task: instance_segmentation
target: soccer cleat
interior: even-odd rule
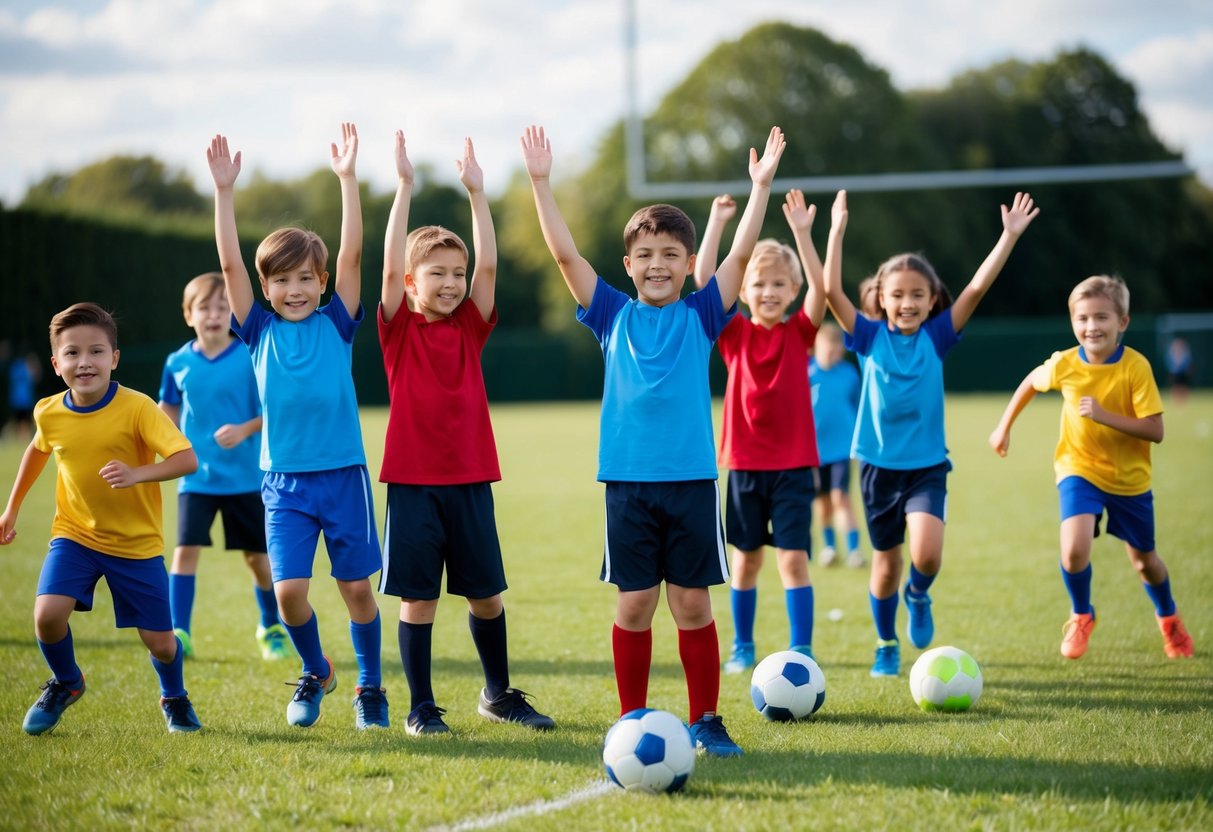
[[[908,581],[904,589],[904,597],[908,614],[908,635],[911,642],[917,649],[924,649],[930,645],[934,635],[934,625],[931,607],[931,599],[927,593],[913,593]]]
[[[733,757],[742,756],[744,752],[731,738],[725,728],[721,717],[717,715],[706,715],[688,726],[696,750],[715,757]]]
[[[196,714],[188,697],[161,697],[160,705],[166,721],[168,732],[195,732],[201,729],[202,725]]]
[[[174,628],[173,633],[180,640],[184,659],[192,658],[194,653],[191,637],[189,632],[180,628]]]
[[[850,568],[862,568],[867,564],[863,554],[857,549],[849,551],[846,560],[846,565]]]
[[[895,639],[890,640],[878,640],[875,652],[875,658],[869,674],[874,678],[883,677],[895,677],[899,675],[900,665],[900,655],[899,642]]]
[[[507,722],[518,723],[535,730],[549,730],[555,727],[554,720],[548,716],[538,713],[527,701],[528,694],[515,688],[508,688],[493,700],[488,700],[486,688],[481,690],[478,705],[478,713],[490,721],[503,723]]]
[[[275,660],[291,658],[293,652],[288,633],[279,622],[266,627],[259,625],[256,632],[256,639],[260,648],[261,654],[264,660]]]
[[[816,662],[816,659],[813,653],[811,645],[805,644],[793,645],[788,648],[789,650],[800,654]]]
[[[447,712],[433,703],[428,701],[419,705],[410,712],[406,721],[406,731],[411,735],[417,736],[422,735],[450,733],[450,729],[441,717]]]
[[[753,642],[734,642],[731,657],[724,663],[724,671],[729,674],[741,674],[755,667],[755,646]]]
[[[1063,626],[1063,637],[1060,647],[1060,651],[1063,656],[1070,659],[1077,659],[1083,656],[1087,649],[1090,635],[1096,623],[1093,607],[1091,612],[1083,614],[1073,613]]]
[[[287,721],[291,726],[310,727],[320,719],[320,704],[325,694],[330,693],[336,688],[336,675],[331,660],[325,657],[329,670],[328,676],[323,679],[311,674],[304,674],[299,679],[296,685],[296,690],[287,707]]]
[[[42,694],[39,698],[28,710],[23,723],[23,730],[30,735],[37,735],[49,732],[55,728],[66,708],[75,703],[85,692],[85,686],[83,675],[75,690],[53,678],[53,677],[41,686]]]
[[[1178,614],[1178,612],[1169,616],[1158,616],[1157,620],[1164,639],[1164,651],[1168,658],[1187,658],[1193,656],[1194,648],[1193,641]]]
[[[830,546],[825,546],[821,551],[818,559],[822,567],[829,567],[837,564],[837,552],[835,548]]]
[[[356,729],[365,730],[371,728],[390,728],[388,705],[385,689],[376,687],[355,687],[356,696],[353,701],[353,706],[356,716]]]

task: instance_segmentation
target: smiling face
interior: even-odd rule
[[[935,302],[935,297],[930,280],[920,272],[909,269],[892,271],[882,276],[879,286],[879,303],[884,310],[889,323],[903,334],[914,334],[927,319]]]
[[[781,322],[788,308],[796,297],[799,287],[783,267],[773,264],[758,266],[748,270],[741,292],[741,298],[750,310],[753,321],[769,329]]]
[[[414,299],[416,311],[423,315],[428,321],[449,317],[465,298],[468,289],[467,274],[467,257],[463,251],[452,247],[437,247],[428,252],[423,260],[415,264],[413,273],[405,275],[405,288]]]
[[[302,321],[318,308],[321,297],[327,284],[328,271],[317,271],[313,264],[306,263],[260,279],[262,291],[274,310],[285,320],[295,322]]]
[[[217,352],[227,347],[233,337],[230,331],[230,308],[224,291],[220,289],[205,297],[195,297],[185,312],[186,323],[194,329],[199,347],[205,353]]]
[[[1121,314],[1117,306],[1110,298],[1100,295],[1093,295],[1075,300],[1071,310],[1071,321],[1074,334],[1090,363],[1102,363],[1111,356],[1119,344],[1121,335],[1128,326],[1129,316]]]
[[[108,334],[102,327],[93,325],[79,325],[62,330],[55,339],[54,350],[51,360],[56,375],[62,378],[70,389],[73,404],[79,407],[87,407],[100,401],[108,390],[112,372],[118,365],[119,351],[113,347]]]
[[[695,254],[689,254],[684,244],[668,234],[644,232],[636,236],[623,260],[625,269],[637,288],[639,302],[648,305],[660,307],[678,301],[687,276],[694,270]]]

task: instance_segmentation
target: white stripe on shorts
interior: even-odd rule
[[[609,521],[604,518],[604,560],[603,581],[610,582],[611,574],[611,560],[609,536]]]
[[[385,593],[388,579],[389,567],[389,558],[388,554],[391,537],[390,536],[391,519],[392,519],[390,500],[385,515],[384,533],[381,550],[381,576],[378,589],[379,593]]]
[[[715,481],[716,515],[716,531],[718,558],[721,569],[721,578],[727,581],[729,577],[729,571],[725,545],[722,532],[722,524],[720,520],[720,496],[719,481]]]

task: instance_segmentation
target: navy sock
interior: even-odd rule
[[[294,626],[284,623],[293,644],[303,663],[303,673],[313,675],[322,680],[328,677],[329,671],[329,664],[323,653],[318,630],[318,619],[313,609],[312,617],[302,625]]]
[[[910,567],[910,576],[908,584],[910,592],[916,595],[922,595],[927,593],[937,576],[937,574],[927,575],[919,571],[915,565],[911,562]]]
[[[509,687],[509,675],[505,610],[500,615],[492,619],[480,619],[469,613],[469,627],[484,671],[486,683],[486,695],[492,701]]]
[[[790,626],[790,647],[801,646],[808,646],[812,645],[814,610],[814,588],[810,585],[804,587],[785,589],[785,600]]]
[[[1069,572],[1062,566],[1061,571],[1065,587],[1071,599],[1072,612],[1078,614],[1092,614],[1092,608],[1090,603],[1092,575],[1092,564],[1089,565],[1079,572]]]
[[[879,599],[869,592],[870,605],[876,628],[878,639],[885,641],[896,640],[895,620],[899,602],[899,594],[895,591],[890,597]]]
[[[857,529],[853,529],[847,532],[847,544],[848,552],[852,552],[857,550],[859,546],[859,533]]]
[[[381,654],[382,633],[380,616],[378,612],[372,622],[360,623],[351,620],[349,624],[350,634],[359,671],[358,687],[377,688],[382,687]]]
[[[398,625],[398,635],[399,649],[403,668],[410,691],[410,710],[414,709],[424,702],[435,702],[432,688],[431,669],[432,634],[433,624],[414,624],[400,621]]]
[[[754,642],[753,630],[756,614],[757,592],[756,587],[748,590],[742,590],[734,588],[730,588],[730,599],[735,631],[734,644]]]
[[[1176,605],[1171,593],[1169,576],[1156,585],[1143,582],[1143,588],[1155,606],[1156,614],[1160,617],[1170,616],[1176,614]]]
[[[161,662],[153,656],[149,655],[151,663],[159,678],[161,695],[166,698],[186,697],[188,692],[184,689],[183,668],[184,651],[180,639],[175,637],[176,645],[176,651],[174,659],[168,663]]]
[[[70,687],[77,686],[82,679],[82,673],[75,661],[73,639],[70,626],[64,638],[57,642],[50,644],[38,640],[38,644],[56,680]]]
[[[831,526],[826,526],[823,530],[823,538],[824,546],[828,548],[834,548],[836,543],[836,534],[835,529]]]
[[[267,628],[279,622],[277,603],[273,589],[264,590],[254,584],[255,595],[260,614],[260,626]]]
[[[194,602],[196,585],[196,576],[191,574],[185,574],[169,573],[169,597],[171,613],[171,620],[173,628],[190,632],[192,613],[192,607]]]

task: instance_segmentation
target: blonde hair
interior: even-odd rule
[[[1129,315],[1130,295],[1127,286],[1120,277],[1105,275],[1094,275],[1083,280],[1071,291],[1068,301],[1069,311],[1073,313],[1074,306],[1080,300],[1095,297],[1103,297],[1111,301],[1121,317]]]
[[[843,333],[839,326],[829,321],[825,321],[820,326],[817,333],[816,340],[837,344],[843,343]]]
[[[408,234],[406,241],[405,270],[406,274],[414,274],[418,264],[423,262],[437,249],[445,248],[459,251],[466,261],[468,257],[467,247],[458,235],[441,226],[431,225],[417,228]]]
[[[293,227],[286,227],[274,231],[261,242],[256,252],[255,261],[259,276],[263,279],[267,279],[274,275],[282,274],[302,265],[309,265],[317,275],[325,272],[328,258],[328,250],[321,238],[313,232]]]
[[[208,300],[217,293],[225,293],[225,286],[223,276],[218,272],[208,272],[197,276],[188,282],[184,288],[182,305],[184,314],[187,318],[194,303]]]
[[[776,240],[768,238],[758,241],[747,264],[743,278],[742,285],[746,284],[754,273],[763,268],[780,268],[788,275],[797,290],[804,284],[804,278],[797,253],[791,247]]]

